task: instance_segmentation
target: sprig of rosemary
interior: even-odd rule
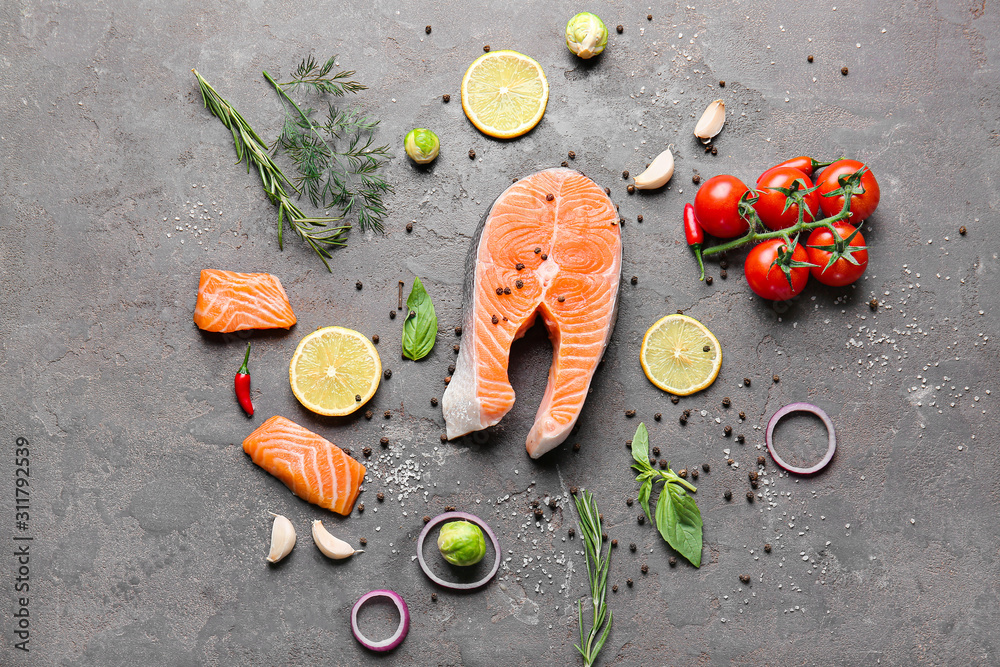
[[[349,80],[354,71],[331,72],[335,66],[336,55],[321,66],[310,56],[300,64],[290,81],[279,84],[266,70],[262,74],[278,93],[285,111],[285,120],[281,134],[272,147],[276,154],[280,148],[294,162],[299,173],[295,180],[296,189],[308,196],[314,207],[337,208],[344,217],[356,212],[359,227],[363,230],[383,231],[382,220],[387,215],[383,197],[393,190],[379,172],[389,157],[389,146],[374,146],[374,130],[379,123],[352,108],[342,109],[328,102],[325,121],[318,120],[316,109],[301,106],[288,94],[303,86],[316,93],[340,96],[366,89],[362,84]]]
[[[603,538],[600,514],[595,500],[589,491],[584,490],[575,500],[579,521],[580,532],[583,539],[592,602],[593,620],[590,630],[585,632],[582,610],[582,602],[578,600],[578,609],[580,628],[580,644],[576,646],[583,658],[585,667],[593,665],[609,634],[612,624],[612,614],[606,602],[608,569],[610,564],[610,546],[604,555],[601,550]]]
[[[252,166],[257,168],[263,188],[270,201],[279,207],[278,230],[279,248],[283,248],[283,229],[285,221],[320,257],[327,269],[331,270],[326,259],[331,258],[330,247],[345,245],[349,225],[335,225],[343,216],[325,217],[310,217],[304,214],[290,198],[288,188],[298,195],[298,190],[271,158],[265,143],[239,112],[212,87],[197,71],[193,70],[199,84],[205,107],[231,131],[239,163],[246,162],[248,174]]]

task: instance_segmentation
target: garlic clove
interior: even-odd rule
[[[337,538],[327,531],[323,525],[321,520],[314,520],[312,523],[312,534],[315,544],[323,554],[332,559],[342,559],[347,558],[357,553],[362,553],[364,550],[355,550],[347,543]]]
[[[674,169],[674,160],[669,147],[656,157],[645,171],[634,178],[634,186],[638,189],[655,189],[661,187],[667,183],[673,175]]]
[[[296,533],[294,527],[288,518],[282,515],[271,513],[274,518],[272,526],[271,541],[269,554],[266,559],[269,563],[276,563],[280,561],[288,555],[294,547],[296,540]]]
[[[708,106],[694,129],[694,135],[700,139],[707,142],[717,135],[722,129],[725,122],[725,104],[722,98],[714,101]]]

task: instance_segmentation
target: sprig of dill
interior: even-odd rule
[[[299,65],[290,81],[279,83],[266,70],[262,74],[280,96],[285,112],[284,128],[273,146],[275,154],[281,149],[293,162],[299,174],[295,179],[296,190],[306,195],[314,206],[339,210],[341,217],[356,214],[358,223],[362,230],[383,231],[382,219],[387,215],[383,197],[393,190],[379,173],[389,156],[389,146],[374,146],[374,130],[379,123],[353,108],[339,108],[328,101],[325,120],[320,120],[315,109],[301,106],[289,93],[303,86],[318,94],[340,96],[366,89],[364,85],[349,79],[355,72],[346,70],[334,72],[336,55],[320,65],[310,56]]]
[[[600,514],[595,500],[589,491],[584,490],[575,500],[579,521],[580,532],[583,539],[593,612],[591,629],[586,633],[582,611],[582,602],[578,601],[578,608],[580,628],[580,644],[576,646],[583,658],[584,666],[589,667],[594,663],[608,636],[612,625],[612,614],[606,602],[608,569],[610,564],[610,547],[602,556],[602,546],[603,538]]]
[[[246,161],[248,173],[252,167],[256,167],[260,176],[263,188],[270,201],[279,207],[278,230],[279,248],[283,248],[283,229],[285,221],[320,257],[327,269],[331,270],[326,259],[331,258],[330,247],[345,245],[349,225],[334,225],[344,216],[320,217],[307,217],[290,198],[288,188],[298,195],[298,190],[271,158],[265,143],[238,111],[213,88],[196,70],[192,70],[198,81],[205,106],[214,115],[231,131],[238,158],[237,164]]]

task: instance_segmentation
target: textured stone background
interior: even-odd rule
[[[998,12],[984,0],[802,3],[731,2],[577,5],[565,2],[375,2],[7,2],[1,3],[0,392],[3,470],[12,471],[14,438],[31,441],[31,653],[13,651],[13,541],[2,549],[0,663],[7,665],[149,665],[352,664],[375,662],[350,637],[348,611],[362,592],[388,586],[407,597],[413,617],[410,635],[385,664],[577,664],[575,600],[587,591],[583,561],[565,530],[575,522],[567,488],[584,485],[595,492],[611,536],[640,550],[617,549],[612,565],[614,628],[602,655],[603,664],[998,664],[998,582],[997,369],[998,245],[990,229],[998,202]],[[512,377],[519,399],[510,416],[485,436],[441,446],[442,417],[428,400],[441,394],[461,305],[462,262],[476,221],[511,179],[560,162],[573,149],[577,167],[611,190],[625,217],[623,273],[640,281],[623,287],[617,328],[580,423],[578,454],[566,446],[534,462],[522,444],[543,389],[551,351],[540,328],[515,347]],[[387,173],[395,188],[385,237],[353,233],[348,247],[335,253],[332,275],[296,239],[277,249],[274,208],[264,200],[256,177],[235,166],[229,133],[203,109],[190,68],[195,67],[270,140],[280,127],[280,107],[259,71],[285,75],[308,53],[333,54],[371,87],[357,101],[383,121],[379,135],[397,153]],[[856,288],[825,289],[813,283],[794,303],[770,305],[749,293],[735,252],[728,280],[701,284],[678,227],[694,174],[736,173],[748,182],[775,161],[801,154],[863,158],[879,177],[883,202],[865,232],[872,254],[867,277]],[[394,443],[389,455],[376,448],[364,514],[340,519],[300,501],[246,459],[238,443],[271,414],[282,414],[357,452],[386,433]],[[378,418],[322,419],[301,409],[288,388],[286,363],[302,334],[333,323],[380,335],[384,364],[395,372],[371,401]],[[624,443],[642,419],[674,468],[712,462],[696,494],[705,520],[704,565],[668,567],[671,551],[624,501],[636,492]],[[465,121],[458,98],[461,74],[485,44],[524,51],[540,61],[552,85],[547,114],[532,134],[512,142],[490,141]],[[494,582],[477,594],[437,596],[411,558],[422,517],[448,505],[475,511],[492,523],[511,559]],[[191,322],[200,268],[272,272],[282,279],[300,321],[292,331],[229,337],[203,334]],[[814,480],[767,476],[773,505],[742,500],[767,419],[781,404],[810,399],[830,412],[841,446],[831,468]],[[656,318],[679,308],[708,324],[723,342],[726,360],[715,386],[674,406],[644,378],[637,362],[642,333]],[[417,364],[399,360],[400,319],[389,321],[398,281],[422,277],[437,306],[442,332],[432,356]],[[567,53],[560,36],[567,18],[585,8],[624,28],[597,62],[583,63]],[[628,197],[620,171],[634,172],[672,142],[678,167],[670,189]],[[327,561],[311,546],[307,521],[315,516],[347,539],[368,538],[368,552],[342,564]],[[442,138],[441,156],[431,169],[416,171],[402,156],[402,135],[413,126],[432,127]],[[299,529],[299,546],[281,567],[265,566],[270,510],[288,515]],[[731,111],[713,158],[690,135],[697,113],[721,95]],[[247,421],[232,400],[232,379],[247,337],[254,341],[252,368],[257,417]],[[14,537],[12,472],[2,478],[1,536]],[[538,527],[528,521],[532,499],[559,498]],[[725,423],[747,434],[742,448],[721,435]],[[873,315],[866,302],[874,295],[888,304]],[[697,416],[684,428],[676,417],[686,407]],[[806,420],[785,429],[809,438]],[[743,467],[726,467],[724,447]],[[405,485],[423,488],[400,500]]]

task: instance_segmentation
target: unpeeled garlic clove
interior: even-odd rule
[[[312,534],[315,544],[323,554],[332,559],[342,559],[347,558],[357,553],[362,553],[364,550],[356,550],[347,543],[337,538],[328,532],[323,525],[321,520],[314,520],[312,523]]]
[[[269,563],[276,563],[280,561],[288,555],[294,547],[296,540],[296,533],[294,527],[288,518],[282,515],[271,513],[274,518],[272,527],[270,551],[266,559]]]
[[[634,182],[635,189],[655,189],[661,187],[667,183],[673,175],[674,169],[674,160],[669,147],[656,157],[645,171],[635,177]]]
[[[709,141],[721,131],[725,122],[725,104],[722,98],[714,101],[708,106],[694,129],[694,135],[705,142]]]

